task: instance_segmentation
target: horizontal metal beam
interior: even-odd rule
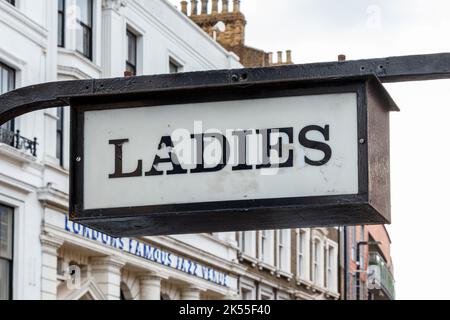
[[[0,124],[25,113],[41,109],[68,105],[72,98],[84,96],[98,96],[148,93],[162,91],[192,89],[210,87],[211,89],[227,86],[247,86],[278,81],[300,82],[307,81],[334,79],[346,77],[358,77],[364,75],[375,75],[383,82],[395,82],[429,80],[450,78],[450,53],[404,56],[347,61],[304,64],[272,67],[196,72],[163,75],[91,80],[81,80],[46,83],[18,89],[0,96]]]

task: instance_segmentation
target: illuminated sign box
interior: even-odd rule
[[[250,68],[247,85],[223,85],[170,89],[170,81],[166,90],[138,94],[97,97],[82,97],[71,100],[71,219],[114,236],[132,236],[286,228],[390,223],[389,138],[389,112],[398,108],[378,80],[371,76],[310,81],[267,81],[251,84],[253,75]]]

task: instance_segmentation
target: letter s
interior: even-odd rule
[[[324,137],[325,141],[329,141],[329,125],[327,125],[323,128],[315,125],[311,125],[306,127],[302,129],[299,135],[299,141],[301,145],[307,148],[318,150],[323,152],[324,156],[322,160],[317,160],[319,161],[312,160],[305,156],[305,162],[310,165],[315,166],[320,166],[324,165],[331,159],[332,153],[331,147],[327,144],[322,142],[309,140],[306,136],[308,132],[313,131],[317,131],[321,133]]]

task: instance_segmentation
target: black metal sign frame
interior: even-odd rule
[[[293,85],[304,89],[319,84],[329,88],[353,81],[358,83],[364,76],[366,84],[365,96],[369,105],[378,105],[393,110],[397,108],[376,79],[385,82],[417,81],[450,78],[450,53],[432,54],[394,57],[273,67],[183,73],[179,74],[107,79],[96,79],[45,83],[22,88],[0,95],[0,125],[20,115],[37,110],[68,105],[81,110],[88,105],[107,109],[113,102],[116,107],[123,107],[132,102],[136,107],[151,102],[155,104],[166,103],[175,97],[183,97],[184,101],[199,101],[199,93],[209,95],[210,101],[251,97],[252,89],[254,97],[277,94],[281,96],[291,90]],[[314,225],[320,226],[358,224],[350,218],[350,211],[357,212],[361,218],[364,214],[361,205],[366,206],[365,212],[368,214],[376,208],[385,207],[388,192],[370,183],[383,180],[385,176],[378,175],[389,171],[384,168],[388,153],[384,144],[388,140],[388,125],[378,129],[373,118],[381,119],[381,123],[388,123],[381,112],[370,113],[378,107],[368,111],[366,134],[367,134],[368,196],[356,203],[347,198],[334,199],[334,205],[324,202],[317,204],[305,200],[301,203],[293,201],[284,204],[273,201],[269,203],[245,203],[249,208],[231,203],[225,211],[236,220],[237,215],[231,212],[239,212],[239,220],[242,224],[240,229],[270,228],[272,223],[265,223],[258,220],[261,213],[277,222],[279,227],[292,227],[292,207],[296,206],[303,211],[303,216],[295,215],[297,225],[304,227],[308,226],[307,220],[319,213],[321,218]],[[76,200],[72,206],[71,217],[95,228],[118,235],[166,234],[184,232],[234,231],[216,223],[217,229],[210,224],[212,220],[223,221],[215,207],[206,213],[198,207],[191,208],[190,213],[203,212],[195,217],[186,212],[176,213],[168,207],[150,211],[152,219],[142,220],[143,214],[135,210],[136,218],[127,216],[108,218],[105,211],[97,211],[98,217],[76,218]],[[381,223],[390,221],[389,211],[377,209],[384,214],[372,221],[368,220],[360,223]],[[267,205],[279,206],[274,212],[264,207]],[[342,219],[337,222],[335,213],[340,213]],[[380,142],[376,142],[375,136],[381,136]],[[303,210],[308,205],[313,211]],[[72,180],[71,185],[72,198],[74,190]],[[213,92],[222,93],[215,98]],[[72,140],[72,150],[77,146]],[[187,224],[192,227],[183,229]]]
[[[30,112],[42,109],[67,106],[71,100],[77,97],[98,97],[110,95],[137,94],[144,92],[160,91],[170,88],[189,88],[193,83],[211,88],[223,85],[237,85],[246,86],[258,83],[265,83],[273,81],[290,81],[326,79],[338,79],[344,77],[354,77],[368,75],[374,75],[382,82],[395,82],[446,79],[450,78],[450,53],[430,54],[403,56],[369,59],[314,63],[272,67],[194,72],[166,75],[141,76],[128,78],[94,79],[43,83],[17,89],[0,96],[0,125],[15,117]]]
[[[223,86],[218,90],[211,90],[200,85],[195,89],[182,90],[174,89],[123,97],[113,96],[94,99],[81,97],[71,100],[71,138],[70,195],[70,209],[71,219],[110,234],[123,236],[210,232],[262,229],[362,224],[390,223],[390,213],[388,208],[384,208],[380,211],[370,203],[369,186],[370,174],[368,164],[369,160],[368,137],[368,95],[378,95],[383,101],[385,112],[398,109],[395,104],[376,78],[372,76],[363,76],[330,80],[273,82],[245,87],[237,86]],[[246,200],[209,202],[134,207],[106,208],[84,210],[83,206],[84,188],[84,112],[92,110],[145,107],[217,101],[225,101],[339,93],[351,93],[357,93],[358,138],[361,142],[358,146],[358,194],[346,195]],[[389,189],[379,191],[384,196],[389,193]],[[387,135],[380,133],[382,138]]]

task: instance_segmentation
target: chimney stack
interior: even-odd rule
[[[186,0],[182,0],[184,1],[181,1],[181,10],[183,14],[187,15],[187,10],[188,2]]]
[[[276,63],[281,64],[283,63],[282,55],[282,51],[279,51],[277,52],[278,56],[278,62]]]
[[[208,0],[201,0],[201,14],[207,14],[208,8]]]
[[[217,14],[218,12],[218,0],[212,0],[212,14]]]
[[[346,55],[342,54],[341,54],[339,55],[338,56],[338,61],[341,62],[346,60]]]
[[[288,64],[292,64],[292,52],[291,50],[287,50],[286,53],[286,63]]]
[[[191,0],[191,14],[192,16],[196,16],[197,14],[197,12],[198,0]]]
[[[228,13],[229,11],[229,0],[222,0],[222,13]]]
[[[233,0],[233,12],[240,12],[240,0]]]
[[[269,52],[268,55],[268,61],[269,65],[273,65],[273,52]]]

